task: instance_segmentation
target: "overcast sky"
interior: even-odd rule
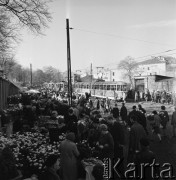
[[[18,45],[16,57],[19,63],[28,68],[30,63],[32,63],[34,69],[41,68],[45,66],[52,66],[62,71],[67,70],[66,18],[69,18],[70,27],[75,28],[70,31],[72,69],[77,70],[87,68],[92,63],[94,67],[101,66],[116,62],[116,63],[128,56],[140,59],[142,56],[154,54],[171,50],[170,52],[156,55],[164,55],[168,54],[174,56],[176,52],[176,0],[69,0],[53,0],[54,2],[50,4],[50,10],[52,13],[53,19],[49,26],[49,28],[44,31],[45,36],[35,36],[25,31],[21,31],[23,41]]]

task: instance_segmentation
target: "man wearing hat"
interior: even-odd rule
[[[122,121],[127,121],[127,107],[126,109],[125,104],[126,103],[122,102],[122,106],[120,110],[120,114]]]

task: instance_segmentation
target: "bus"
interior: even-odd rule
[[[92,96],[100,98],[107,98],[115,100],[124,100],[127,94],[127,92],[129,89],[129,84],[125,82],[121,81],[101,81],[99,82],[97,81],[92,83],[88,82],[76,82],[74,85],[74,89],[76,93],[80,94],[91,93],[91,97]]]

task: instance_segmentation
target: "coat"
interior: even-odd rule
[[[144,129],[142,125],[137,122],[136,122],[132,125],[130,133],[130,142],[129,147],[132,152],[134,152],[138,150],[139,152],[140,148],[140,139],[147,136],[146,135],[146,134]]]
[[[67,140],[62,141],[60,146],[61,158],[61,169],[63,176],[63,180],[77,180],[77,158],[79,155],[79,153],[77,147],[75,143],[71,141],[66,139]]]
[[[174,111],[172,115],[171,124],[171,125],[176,126],[176,111]]]
[[[114,118],[118,118],[119,116],[119,109],[116,107],[115,106],[112,110],[112,113]]]
[[[127,120],[127,108],[124,106],[122,106],[120,110],[120,115],[123,121],[126,120]]]
[[[104,158],[113,158],[114,156],[114,141],[112,136],[109,131],[107,134],[101,134],[99,140],[99,145],[103,145],[103,148],[101,152],[101,157]]]
[[[144,177],[141,179],[150,180],[155,179],[153,178],[152,177],[152,172],[153,174],[151,164],[153,163],[156,158],[154,153],[148,149],[144,149],[137,153],[135,158],[134,162],[138,171],[137,176],[142,177]],[[144,164],[144,172],[142,172],[141,167],[142,164]],[[154,168],[154,177],[157,172],[157,168]]]

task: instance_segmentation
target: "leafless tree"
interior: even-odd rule
[[[20,32],[19,28],[24,27],[25,27],[33,32],[37,34],[42,34],[42,29],[47,26],[48,22],[52,21],[51,20],[51,16],[48,9],[48,3],[52,1],[53,0],[0,0],[0,70],[4,72],[2,73],[7,76],[12,69],[12,68],[15,64],[14,55],[13,50],[14,52],[14,42],[18,42],[20,36]]]
[[[2,73],[3,76],[8,77],[9,73],[12,72],[13,66],[15,66],[16,62],[14,56],[11,55],[1,54],[0,59],[0,66]]]
[[[124,72],[123,76],[125,77],[123,78],[128,78],[128,79],[130,83],[132,88],[134,88],[133,77],[135,74],[138,66],[137,63],[132,57],[129,56],[127,57],[123,60],[122,59],[118,65],[118,68],[125,71],[122,72]]]
[[[52,67],[52,66],[48,66],[43,68],[45,70],[43,71],[45,74],[45,78],[46,76],[45,81],[47,82],[54,81],[52,82],[57,82],[61,81],[62,76],[59,70],[55,68]]]
[[[10,17],[11,21],[13,19],[14,21],[17,20],[16,22],[21,23],[19,24],[28,28],[33,32],[37,33],[41,33],[43,27],[47,27],[47,24],[50,20],[51,22],[51,16],[48,10],[48,3],[52,1],[50,0],[0,0],[0,10],[1,10],[5,11],[7,16]]]

